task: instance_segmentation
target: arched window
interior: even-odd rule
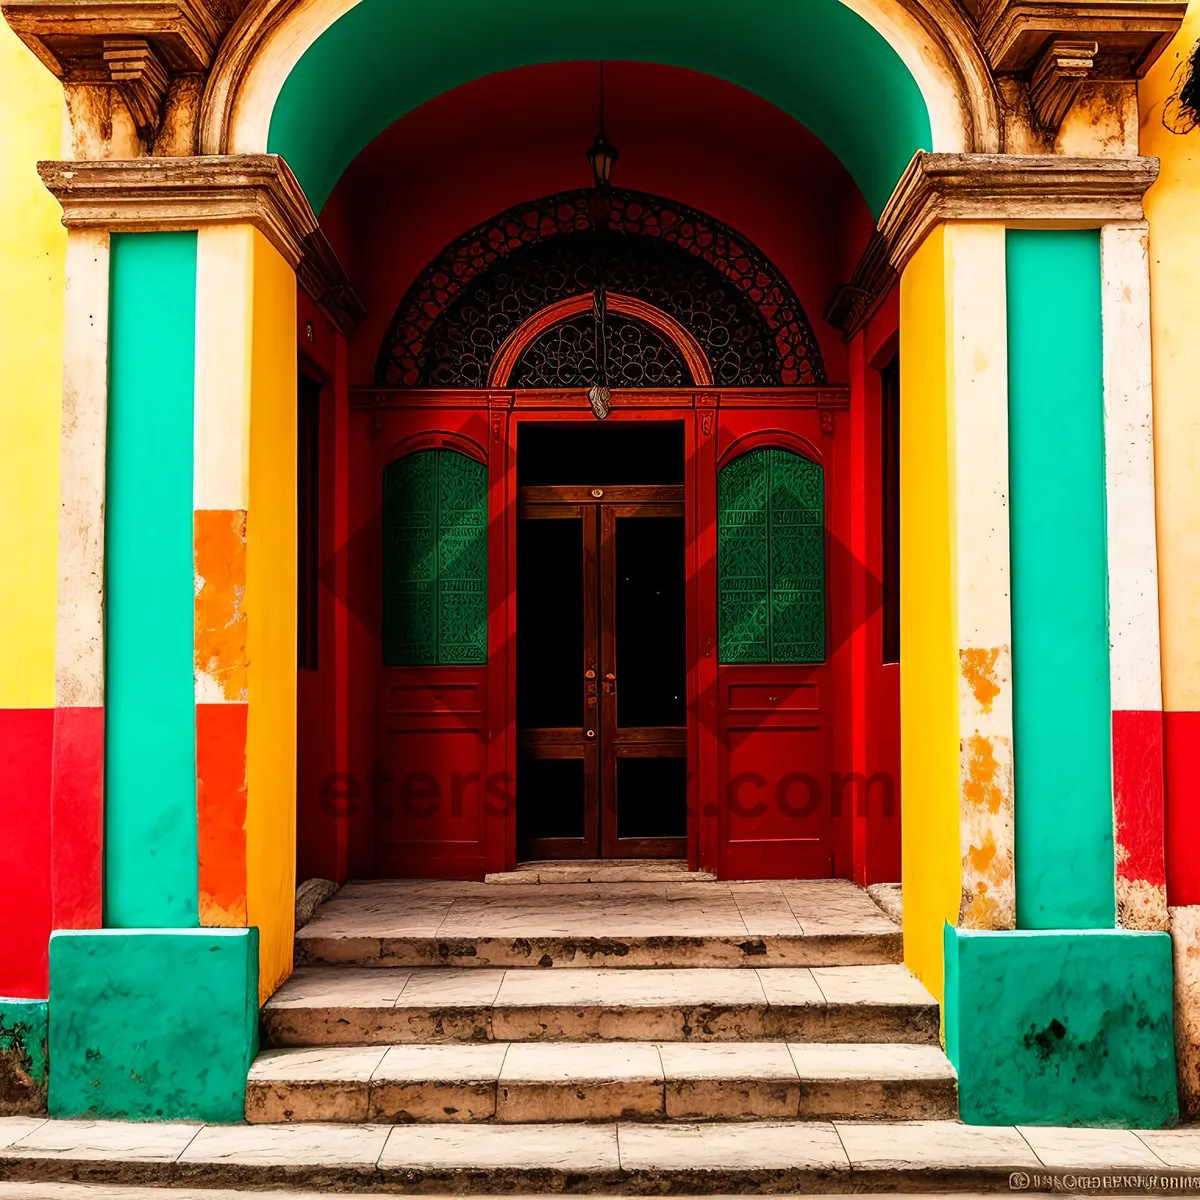
[[[383,660],[388,666],[484,664],[487,652],[487,468],[461,452],[445,449],[416,451],[386,466],[383,479]]]
[[[725,464],[718,475],[718,613],[719,661],[726,663],[813,663],[825,659],[824,481],[820,464],[782,448],[770,447],[750,451]]]

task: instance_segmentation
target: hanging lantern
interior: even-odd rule
[[[599,190],[606,190],[610,185],[612,170],[619,156],[619,150],[608,140],[603,127],[603,106],[601,112],[601,127],[586,154],[593,171],[594,186]]]

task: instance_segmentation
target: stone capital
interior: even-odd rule
[[[113,232],[145,232],[194,229],[213,224],[248,224],[261,231],[295,271],[300,282],[345,333],[353,330],[365,315],[362,303],[324,234],[300,186],[284,160],[276,155],[222,156],[83,161],[44,161],[37,164],[42,180],[63,207],[63,224],[69,228],[101,228]]]
[[[1014,225],[1040,224],[1096,226],[1114,221],[1143,219],[1142,197],[1157,176],[1160,164],[1156,158],[1079,158],[1051,155],[1003,155],[939,154],[918,151],[899,180],[880,218],[879,227],[891,266],[899,272],[935,226],[944,221],[996,221]]]

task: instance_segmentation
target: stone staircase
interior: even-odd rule
[[[842,881],[729,884],[651,880],[521,885],[380,882],[347,885],[297,937],[297,970],[262,1011],[262,1050],[249,1075],[245,1116],[253,1123],[321,1122],[531,1124],[620,1121],[683,1123],[788,1120],[948,1119],[957,1115],[955,1075],[938,1044],[938,1009],[933,999],[901,964],[899,929],[863,892]]]
[[[0,1196],[114,1195],[140,1183],[219,1200],[238,1193],[473,1194],[713,1195],[1054,1190],[1057,1177],[1136,1172],[1175,1175],[1165,1191],[1192,1194],[1186,1169],[1200,1164],[1200,1132],[967,1126],[957,1121],[955,1076],[939,1047],[937,1005],[900,964],[900,930],[862,891],[843,881],[728,884],[673,878],[624,865],[626,882],[607,882],[601,870],[585,866],[582,879],[488,884],[383,882],[347,885],[297,934],[297,970],[262,1013],[262,1049],[248,1081],[245,1125],[0,1117]]]

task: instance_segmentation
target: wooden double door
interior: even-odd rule
[[[519,496],[517,554],[518,855],[522,858],[685,857],[687,852],[687,758],[685,516],[683,485],[521,487]]]

